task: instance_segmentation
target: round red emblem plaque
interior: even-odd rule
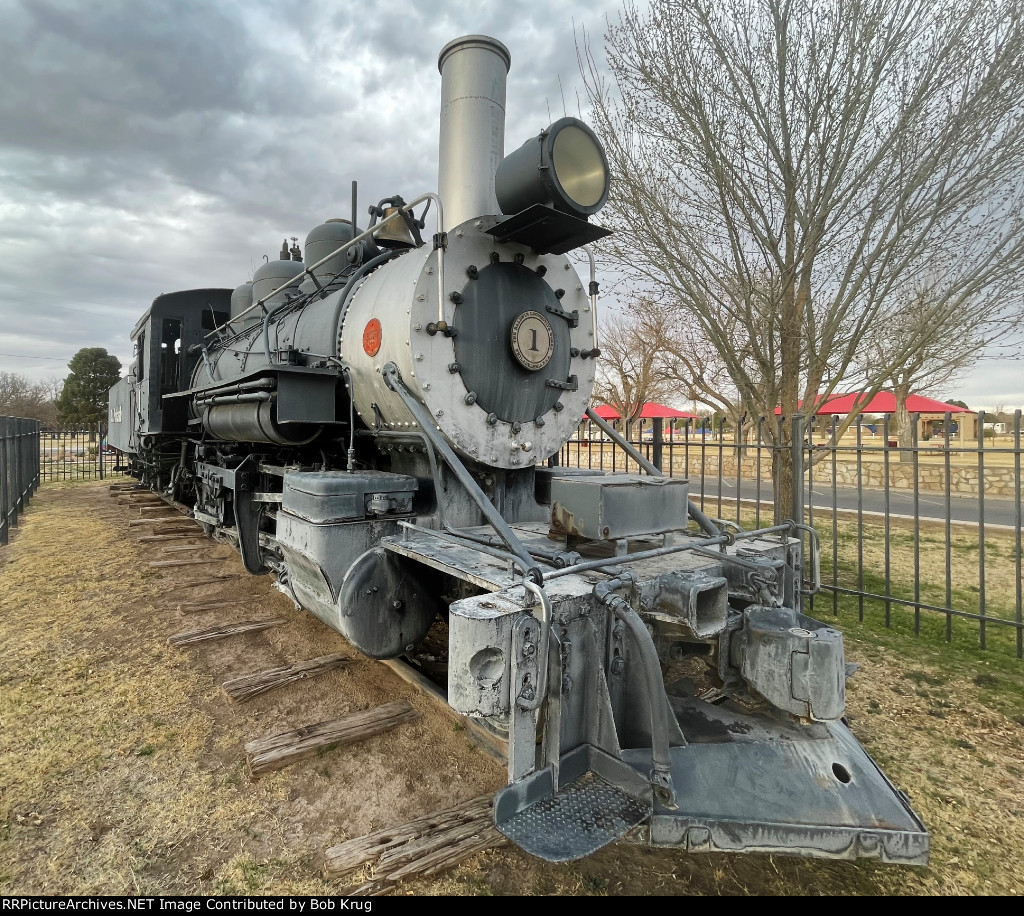
[[[376,355],[380,349],[382,338],[382,329],[380,321],[374,318],[367,323],[364,329],[362,341],[364,352],[371,357]]]

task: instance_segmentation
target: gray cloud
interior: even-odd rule
[[[300,235],[327,217],[349,214],[349,181],[359,179],[362,214],[368,202],[399,192],[408,197],[435,187],[439,84],[436,53],[452,37],[475,32],[496,35],[512,50],[507,123],[509,149],[545,125],[548,107],[559,115],[558,74],[567,90],[577,78],[572,24],[587,21],[599,30],[603,14],[580,2],[546,7],[490,2],[421,3],[392,0],[369,5],[185,0],[149,0],[144,4],[113,0],[0,0],[0,242],[5,255],[0,263],[0,353],[68,359],[81,346],[104,346],[128,361],[127,331],[151,300],[161,292],[201,285],[235,286],[268,254],[274,255],[284,235]],[[0,357],[0,369],[41,377],[64,372],[60,361]]]
[[[600,41],[607,8],[578,2],[540,4],[471,0],[440,2],[382,0],[369,4],[224,0],[0,0],[0,353],[68,359],[82,346],[103,346],[128,362],[128,331],[156,294],[196,286],[233,286],[247,278],[264,254],[275,255],[283,236],[301,236],[325,218],[349,215],[349,182],[359,180],[361,215],[368,203],[397,192],[408,197],[436,187],[440,48],[452,38],[471,33],[491,34],[511,50],[505,145],[510,151],[566,111],[575,114],[582,88],[577,69],[574,28]],[[0,369],[40,378],[65,372],[60,360],[0,358]],[[1019,374],[1012,367],[1001,400],[1024,403]],[[990,364],[985,371],[994,388],[998,373]]]

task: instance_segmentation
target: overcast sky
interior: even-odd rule
[[[325,219],[350,215],[350,181],[359,180],[361,221],[369,203],[398,192],[408,199],[436,187],[440,78],[435,61],[442,45],[461,34],[484,33],[500,39],[510,50],[505,150],[509,152],[565,112],[587,116],[576,62],[574,27],[598,39],[616,3],[377,0],[369,3],[234,0],[0,0],[0,369],[38,378],[66,375],[66,362],[82,346],[103,346],[128,364],[130,328],[156,295],[183,288],[239,285],[267,255],[275,257],[284,236],[300,238]],[[944,394],[963,398],[973,407],[1024,406],[1024,371],[1019,364],[990,362]]]

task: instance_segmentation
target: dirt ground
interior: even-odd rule
[[[150,569],[149,561],[176,557],[137,540],[127,522],[138,514],[111,497],[106,484],[48,485],[38,493],[9,546],[0,551],[0,894],[344,893],[362,883],[363,874],[331,882],[322,877],[323,852],[328,846],[498,789],[504,782],[503,768],[478,749],[464,729],[384,666],[358,656],[342,638],[272,589],[266,577],[230,580],[206,590],[203,598],[231,597],[235,607],[186,614],[180,608],[199,597],[182,586],[194,577],[241,572],[240,560],[223,544],[176,555],[214,561],[176,568]],[[437,879],[401,886],[397,892],[419,894],[802,894],[1021,894],[1024,886],[1019,850],[1024,847],[1024,711],[987,701],[995,680],[950,673],[929,653],[909,654],[848,638],[848,656],[864,667],[848,684],[852,730],[914,803],[932,833],[932,862],[926,869],[778,857],[697,855],[616,844],[581,862],[550,866],[509,847],[483,853]],[[400,699],[407,698],[420,718],[387,734],[316,757],[252,782],[245,772],[243,745],[248,740]],[[352,658],[346,668],[235,705],[219,687],[227,678],[334,652]],[[187,649],[168,647],[167,635],[220,622],[287,616],[288,625]]]

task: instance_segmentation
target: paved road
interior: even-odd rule
[[[1015,527],[1017,509],[1013,498],[986,497],[984,501],[984,516],[986,527],[997,526]],[[953,494],[950,498],[948,516],[952,522],[976,525],[979,520],[979,498]],[[918,497],[918,512],[922,520],[944,523],[947,517],[945,494],[922,490]],[[889,511],[891,516],[914,517],[914,500],[912,491],[890,489],[889,494]],[[865,488],[862,492],[862,508],[865,513],[885,513],[885,495],[882,490]],[[856,487],[836,487],[835,505],[838,509],[856,512],[858,507],[858,495]],[[704,486],[704,511],[714,515],[718,512],[718,477],[707,477]],[[820,519],[819,510],[832,511],[833,499],[831,488],[816,488],[811,496],[816,519]],[[735,480],[724,479],[721,483],[722,511],[727,514],[730,505],[735,506],[736,492]],[[741,499],[753,501],[757,496],[755,483],[744,481],[741,486]],[[701,478],[691,474],[690,481],[691,496],[699,501]],[[761,500],[771,502],[771,483],[762,482]]]

